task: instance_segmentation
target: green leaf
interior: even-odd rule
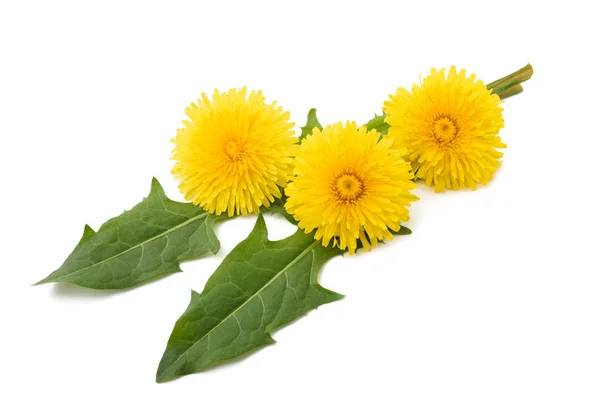
[[[130,210],[108,221],[96,232],[86,225],[82,238],[62,266],[37,284],[53,282],[68,282],[81,286],[96,289],[121,289],[135,286],[165,275],[180,271],[179,262],[198,258],[209,253],[215,253],[219,250],[220,244],[213,230],[215,217],[190,203],[181,203],[170,200],[157,180],[153,179],[149,196]]]
[[[208,281],[202,293],[193,292],[189,306],[176,323],[157,371],[156,382],[164,382],[180,376],[200,371],[274,342],[270,334],[276,329],[292,321],[323,304],[339,300],[344,296],[320,287],[317,278],[320,270],[327,260],[344,252],[338,249],[324,247],[311,236],[299,231],[285,239],[272,242],[267,239],[267,229],[262,215],[259,216],[253,231],[231,251]]]
[[[268,208],[264,208],[264,211],[267,211],[272,214],[279,214],[285,218],[289,222],[295,225],[299,224],[292,215],[288,213],[285,207],[285,202],[287,201],[287,197],[283,193],[281,198],[275,200]]]
[[[384,114],[380,115],[376,115],[366,124],[365,125],[369,131],[373,129],[375,129],[383,135],[386,135],[390,127],[385,121],[386,116],[387,115]]]
[[[314,128],[324,129],[320,123],[317,118],[316,113],[317,112],[316,108],[310,109],[307,117],[307,121],[305,126],[301,128],[301,134],[299,138],[299,143],[307,136],[312,134]]]

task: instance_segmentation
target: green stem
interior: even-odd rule
[[[531,78],[533,73],[533,67],[528,63],[526,66],[517,71],[510,74],[487,85],[487,88],[492,90],[502,99],[515,95],[523,91],[521,84]]]

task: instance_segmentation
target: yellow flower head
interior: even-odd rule
[[[418,198],[408,192],[416,186],[411,180],[410,164],[403,160],[404,150],[391,148],[392,140],[388,138],[380,139],[380,134],[375,130],[368,131],[365,126],[359,127],[353,122],[345,125],[341,123],[330,125],[321,130],[315,128],[312,135],[303,140],[296,154],[294,176],[285,191],[287,196],[286,209],[299,223],[299,227],[308,233],[316,229],[315,239],[321,240],[325,247],[332,240],[340,249],[348,249],[351,255],[356,251],[358,238],[365,249],[375,246],[378,240],[393,238],[390,230],[399,231],[401,221],[408,221],[409,215],[407,207]]]
[[[179,187],[186,199],[210,212],[219,215],[227,210],[228,216],[257,212],[261,205],[267,206],[282,195],[279,186],[285,186],[291,172],[292,164],[291,154],[296,142],[293,129],[294,124],[289,122],[289,112],[285,112],[274,103],[267,105],[261,91],[247,93],[246,88],[219,93],[216,89],[211,100],[203,93],[198,103],[193,103],[185,110],[189,120],[183,121],[184,127],[179,129],[174,140],[173,159],[177,161],[172,172],[181,182]]]
[[[424,180],[437,191],[442,191],[446,188],[456,189],[467,187],[475,189],[477,183],[486,184],[500,164],[501,153],[495,149],[507,147],[501,142],[498,132],[504,125],[499,97],[491,92],[481,80],[475,80],[475,74],[467,77],[465,69],[457,72],[454,66],[449,71],[432,69],[430,75],[423,80],[421,85],[414,85],[411,92],[400,87],[384,105],[384,110],[387,115],[386,122],[390,125],[389,136],[394,139],[396,146],[407,149],[407,158],[411,163],[415,176]]]

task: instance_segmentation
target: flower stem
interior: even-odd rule
[[[527,64],[525,67],[487,85],[487,88],[492,90],[502,99],[515,95],[523,91],[521,84],[522,83],[530,79],[534,71],[531,65]]]

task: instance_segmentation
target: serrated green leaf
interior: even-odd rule
[[[306,126],[301,127],[301,134],[299,138],[299,143],[307,136],[312,134],[314,128],[324,129],[320,123],[317,118],[316,113],[317,112],[316,108],[313,108],[308,111]]]
[[[340,300],[343,296],[322,287],[317,280],[319,271],[327,260],[344,252],[338,249],[324,247],[313,239],[313,235],[307,235],[300,231],[285,239],[272,242],[267,240],[267,229],[263,218],[260,214],[251,234],[230,252],[207,282],[201,295],[193,291],[189,306],[176,323],[157,371],[156,382],[164,382],[180,376],[204,370],[212,366],[274,342],[270,334],[276,329],[294,320],[320,305]]]
[[[373,129],[375,129],[382,134],[382,136],[387,134],[390,127],[385,121],[386,116],[387,115],[384,114],[380,115],[376,115],[368,122],[365,125],[369,131]]]
[[[287,201],[287,197],[283,193],[281,198],[275,200],[269,207],[263,210],[267,211],[272,214],[278,214],[282,216],[289,222],[295,225],[299,224],[292,215],[288,213],[285,207],[285,202]]]
[[[153,179],[149,196],[130,210],[108,221],[96,233],[86,224],[82,238],[62,266],[37,284],[53,282],[67,282],[94,289],[121,289],[135,286],[165,275],[180,271],[179,262],[198,258],[209,253],[216,253],[221,246],[213,230],[215,217],[190,203],[181,203],[170,200],[157,180]]]

